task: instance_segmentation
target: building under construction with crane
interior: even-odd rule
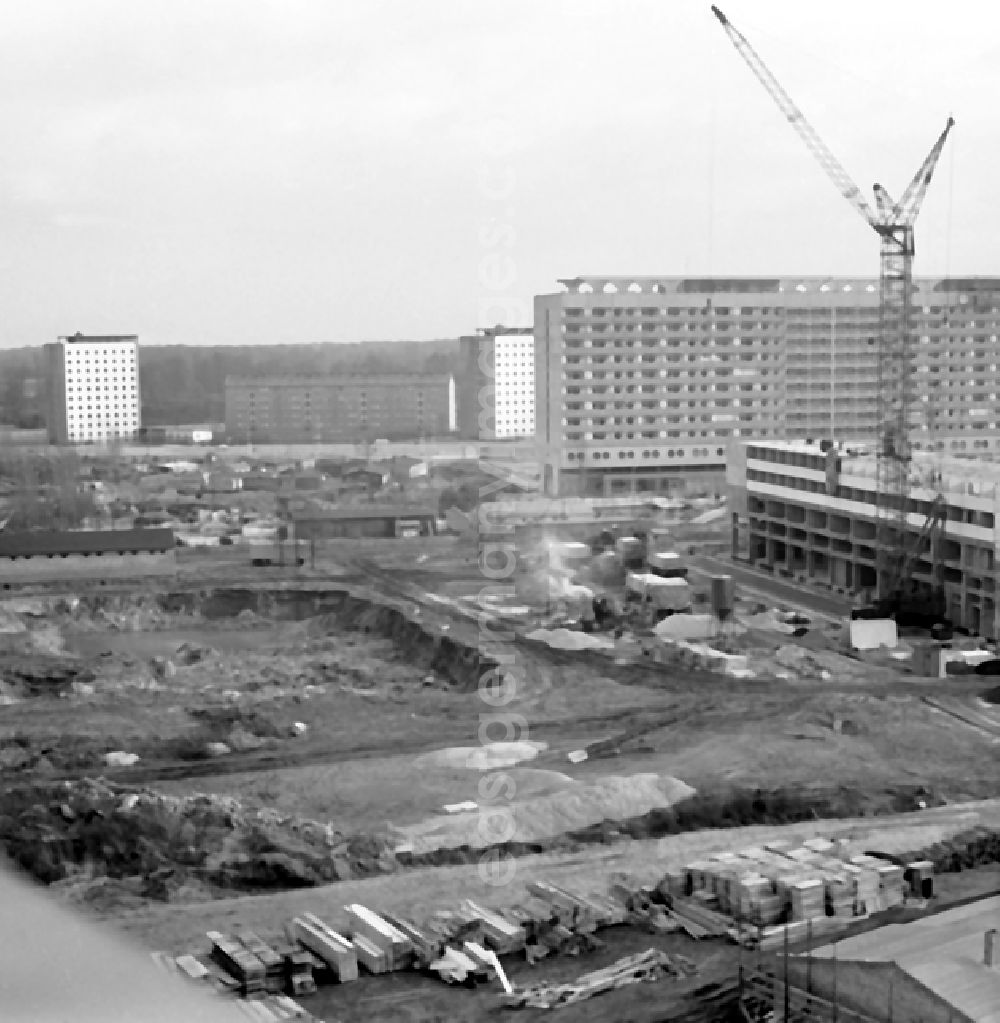
[[[735,553],[792,580],[825,586],[842,594],[895,600],[907,607],[914,624],[946,622],[994,640],[1000,638],[995,571],[1000,544],[1000,465],[918,452],[912,458],[911,473],[920,479],[909,486],[906,520],[900,535],[889,540],[898,557],[885,559],[878,548],[886,540],[878,516],[878,465],[873,449],[824,441],[757,441],[731,447],[728,469],[728,498],[733,520]]]
[[[822,447],[754,445],[734,454],[729,479],[737,493],[734,514],[745,511],[750,522],[749,554],[794,574],[803,569],[806,576],[829,574],[829,583],[848,592],[870,592],[873,598],[867,610],[874,615],[951,622],[995,637],[996,486],[980,466],[954,491],[955,469],[942,458],[920,458],[917,440],[939,434],[937,388],[920,394],[917,353],[926,336],[916,333],[913,277],[914,225],[954,121],[950,118],[897,202],[879,182],[874,185],[875,209],[743,35],[715,5],[711,9],[738,52],[843,197],[875,232],[880,242],[879,321],[875,337],[877,393],[873,459],[848,465],[831,438]],[[995,327],[996,298],[988,298],[977,312]],[[816,496],[796,500],[796,491]],[[957,363],[960,368],[970,362],[968,356]],[[741,482],[745,503],[738,502]]]

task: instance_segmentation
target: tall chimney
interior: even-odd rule
[[[984,964],[988,967],[995,967],[1000,966],[1000,930],[994,928],[985,932],[984,941]]]

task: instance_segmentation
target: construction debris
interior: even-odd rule
[[[584,1000],[600,993],[643,981],[655,981],[665,977],[684,978],[696,973],[696,966],[685,957],[677,955],[672,956],[654,948],[642,953],[622,958],[608,967],[581,976],[573,983],[558,985],[538,984],[516,989],[501,996],[501,1005],[510,1008],[533,1008],[552,1009]]]

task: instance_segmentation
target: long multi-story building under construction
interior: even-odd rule
[[[583,277],[561,280],[562,292],[535,297],[536,435],[548,492],[567,495],[670,491],[683,482],[723,479],[727,445],[731,440],[817,438],[874,440],[877,423],[877,345],[879,329],[879,286],[876,278],[816,277],[768,278]],[[914,284],[915,446],[966,454],[1000,450],[1000,278],[918,279]]]
[[[868,595],[878,590],[876,507],[876,461],[872,447],[830,446],[825,442],[755,440],[730,447],[727,474],[729,508],[733,516],[734,549],[753,563],[799,581],[820,584],[846,595]],[[944,590],[949,621],[991,639],[1000,638],[1000,620],[997,613],[996,568],[1000,546],[1000,464],[932,452],[916,452],[913,458],[907,531],[901,545],[914,553],[909,581]],[[940,529],[923,531],[941,504]]]

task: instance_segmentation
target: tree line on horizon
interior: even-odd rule
[[[152,427],[224,421],[225,415],[225,380],[227,376],[348,376],[389,373],[409,374],[449,372],[456,366],[459,348],[457,339],[241,346],[141,346],[139,365],[143,425]],[[30,430],[45,426],[47,398],[44,350],[39,347],[0,350],[0,423]]]

